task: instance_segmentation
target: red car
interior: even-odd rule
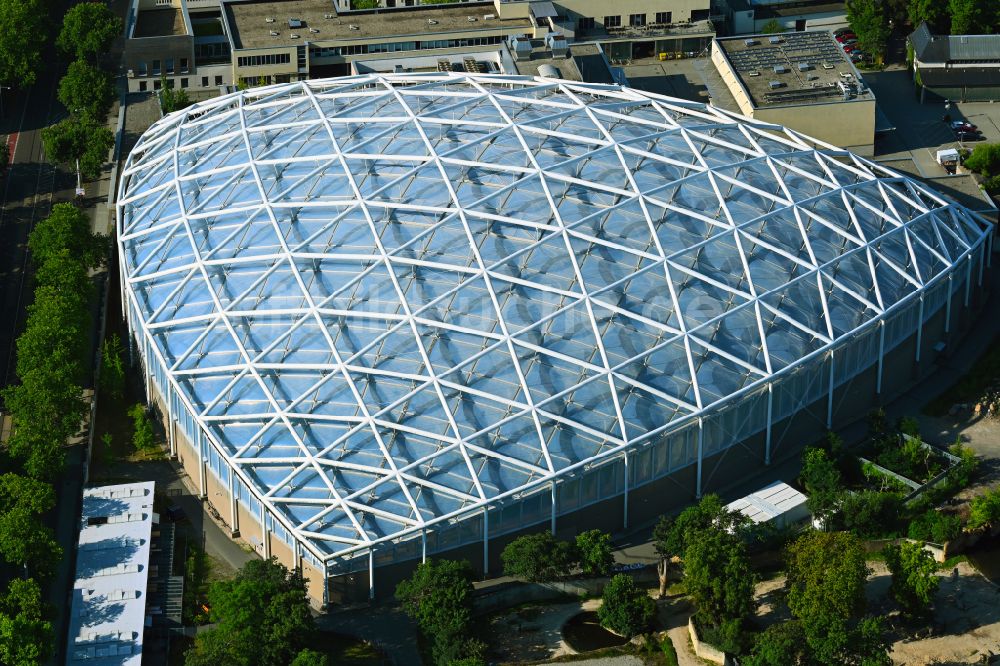
[[[953,121],[949,124],[953,130],[957,132],[959,131],[967,133],[977,133],[979,128],[975,125],[965,121]]]
[[[848,32],[836,36],[836,40],[841,43],[845,43],[849,40],[857,40],[856,34],[852,32]]]

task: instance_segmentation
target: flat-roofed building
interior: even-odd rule
[[[743,114],[755,119],[785,126],[826,143],[842,146],[862,155],[873,155],[876,124],[876,99],[831,33],[825,30],[717,39],[712,44],[712,61]]]
[[[66,663],[70,665],[84,662],[98,665],[141,666],[143,659],[143,638],[147,614],[147,586],[153,526],[153,505],[154,481],[88,488],[84,491],[75,578],[73,586]]]
[[[761,33],[768,24],[774,23],[787,30],[801,31],[806,30],[830,30],[848,25],[845,2],[840,0],[724,0],[725,16],[730,33],[736,35]]]
[[[784,482],[776,481],[768,486],[730,503],[726,508],[731,512],[743,514],[755,524],[769,523],[779,528],[803,522],[809,519],[810,513],[807,506],[807,497]]]

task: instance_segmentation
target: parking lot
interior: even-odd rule
[[[944,174],[944,169],[935,162],[936,151],[944,148],[975,147],[975,142],[959,143],[948,126],[942,119],[946,111],[943,103],[919,103],[909,72],[902,68],[876,72],[864,72],[864,79],[875,93],[878,105],[897,129],[876,142],[876,160],[911,157],[921,176],[932,177]],[[983,142],[1000,143],[1000,105],[986,102],[962,103],[952,102],[949,112],[953,120],[965,120],[978,126],[984,137]]]

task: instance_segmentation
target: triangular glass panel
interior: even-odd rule
[[[618,369],[618,373],[635,381],[653,388],[687,404],[694,405],[696,401],[687,354],[683,342],[679,339],[675,339],[639,357]]]
[[[622,412],[625,422],[627,438],[631,441],[665,425],[690,412],[688,412],[675,403],[667,400],[653,393],[616,378],[615,383],[618,394]]]

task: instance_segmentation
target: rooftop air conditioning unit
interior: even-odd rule
[[[831,70],[835,68],[834,64],[828,63],[823,63],[822,67],[827,70]]]
[[[300,35],[295,33],[292,33],[289,35],[291,39],[299,39],[300,37]]]
[[[427,19],[427,24],[430,25],[437,25],[438,23],[438,21],[434,19]]]
[[[744,42],[745,46],[753,46],[758,44],[759,43],[757,40],[753,39],[746,39]]]
[[[266,23],[275,23],[275,18],[273,17],[266,17],[265,19]]]
[[[757,70],[749,70],[748,72],[748,76],[752,77],[756,77],[760,76],[760,72]]]
[[[279,32],[272,30],[270,31],[269,32],[270,36],[275,37],[279,36]]]
[[[484,20],[492,20],[496,18],[496,14],[485,14],[483,17]]]
[[[329,20],[335,18],[335,16],[336,15],[327,13],[328,14],[324,14],[324,19]]]
[[[297,29],[303,27],[303,24],[301,20],[296,18],[288,18],[288,27],[293,29]]]
[[[808,71],[812,69],[812,65],[810,63],[804,62],[800,62],[799,64],[798,62],[798,67],[799,71],[803,72]]]
[[[476,22],[478,20],[476,17],[472,16],[468,16],[466,20],[470,23]]]
[[[356,25],[351,24],[349,27],[350,30],[356,30],[354,31],[360,30],[360,27]]]
[[[772,36],[770,37],[769,38],[769,43],[772,44],[778,44],[783,42],[784,40],[785,39],[779,36]]]
[[[309,28],[309,32],[315,34],[319,33],[319,30],[315,28]]]
[[[780,81],[775,81],[771,80],[769,84],[770,89],[775,90],[784,87],[784,83]]]
[[[779,74],[785,73],[789,70],[783,65],[775,65],[773,68],[774,73]]]

